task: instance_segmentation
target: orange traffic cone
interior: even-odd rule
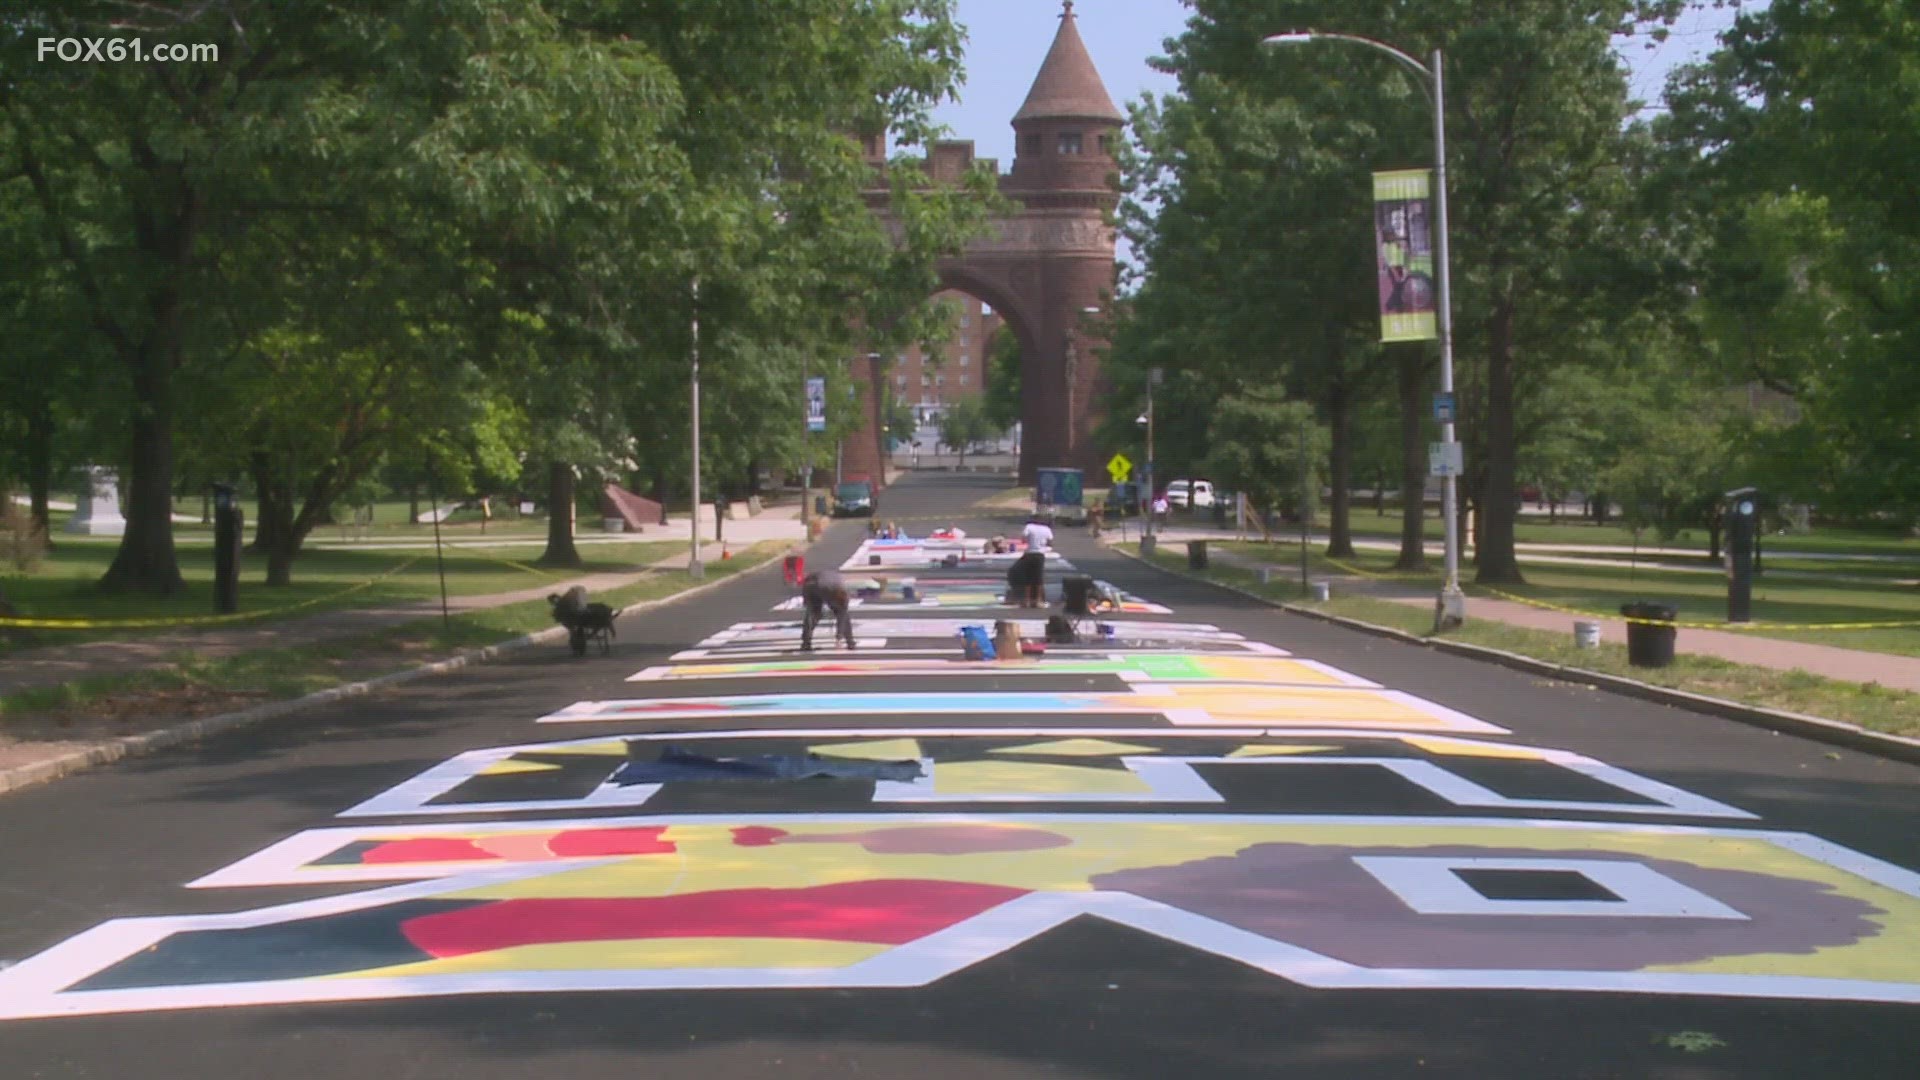
[[[727,544],[723,543],[722,560],[729,560],[731,557],[730,550]]]

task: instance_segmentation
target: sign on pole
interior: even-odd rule
[[[1117,453],[1105,464],[1113,483],[1124,483],[1131,472],[1133,464],[1124,454]]]
[[[1429,444],[1429,475],[1438,477],[1457,476],[1462,475],[1463,467],[1462,443],[1457,442],[1435,442]]]
[[[1431,173],[1426,169],[1374,173],[1375,220],[1378,290],[1383,342],[1432,340],[1438,337],[1437,296],[1430,216]]]
[[[809,377],[806,382],[807,428],[808,432],[824,432],[826,428],[826,390],[824,377]]]
[[[1450,392],[1435,392],[1433,399],[1433,408],[1434,420],[1441,423],[1453,423],[1456,418],[1455,396]]]

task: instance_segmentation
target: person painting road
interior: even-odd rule
[[[1023,607],[1036,608],[1045,607],[1044,580],[1046,560],[1054,538],[1053,530],[1036,516],[1021,530],[1026,549],[1008,570],[1009,602]]]
[[[804,608],[802,624],[801,650],[811,652],[814,630],[821,620],[825,609],[832,608],[836,621],[835,637],[849,649],[855,648],[849,610],[850,604],[848,584],[842,575],[836,571],[826,570],[808,574],[803,580],[801,589]]]

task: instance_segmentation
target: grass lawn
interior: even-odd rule
[[[447,627],[437,615],[382,630],[303,647],[258,650],[214,661],[178,656],[172,667],[131,675],[78,680],[57,686],[24,690],[0,697],[0,736],[32,738],[101,737],[136,730],[131,724],[160,716],[175,720],[220,713],[265,701],[299,696],[347,682],[371,678],[553,626],[549,606],[541,599],[453,615]],[[595,600],[618,606],[665,598],[698,586],[681,572],[662,571],[623,588],[595,595]],[[736,553],[732,559],[706,563],[706,581],[720,580],[752,569],[787,551],[785,542],[766,542]]]
[[[1893,530],[1868,530],[1819,527],[1809,533],[1767,536],[1763,541],[1763,548],[1820,553],[1894,555],[1920,560],[1920,538],[1904,536]],[[1588,522],[1570,522],[1563,518],[1559,524],[1547,524],[1544,517],[1523,515],[1516,524],[1516,540],[1521,543],[1609,545],[1630,546],[1634,544],[1633,530],[1614,524],[1598,526]],[[1400,531],[1399,510],[1390,506],[1385,516],[1377,516],[1369,505],[1355,504],[1350,521],[1356,535],[1398,539]],[[1686,531],[1674,539],[1662,541],[1651,531],[1643,531],[1640,537],[1641,551],[1707,551],[1707,535],[1704,529]],[[1442,522],[1431,513],[1424,522],[1426,537],[1436,541],[1443,539]]]
[[[1578,649],[1566,635],[1471,619],[1466,626],[1445,632],[1448,639],[1495,648],[1548,661],[1711,696],[1853,723],[1870,729],[1911,736],[1920,735],[1920,694],[1784,671],[1740,665],[1715,658],[1680,654],[1668,668],[1636,668],[1628,664],[1624,644],[1602,642],[1598,649]],[[1386,600],[1359,596],[1338,596],[1325,603],[1310,603],[1305,606],[1432,638],[1432,612]],[[1302,603],[1297,579],[1260,585],[1253,571],[1214,563],[1204,576],[1280,601]],[[1157,564],[1188,573],[1184,553],[1161,549],[1153,558]],[[1414,579],[1437,586],[1437,578],[1430,578]],[[1331,572],[1333,568],[1313,567],[1315,573]]]
[[[103,593],[96,584],[118,548],[114,541],[72,539],[59,542],[33,573],[0,576],[0,587],[22,617],[95,619],[194,618],[213,613],[213,553],[210,547],[182,546],[176,553],[187,586],[180,595],[164,599]],[[438,598],[439,578],[433,551],[366,551],[310,549],[295,561],[291,585],[271,589],[264,584],[265,557],[243,557],[238,604],[242,612],[270,612],[303,604],[292,615],[349,606],[360,607]],[[631,571],[675,554],[684,546],[677,540],[582,546],[583,567],[563,570],[534,567],[526,561],[538,555],[526,549],[450,549],[444,555],[448,595],[479,595],[539,587],[584,574]],[[13,647],[96,639],[108,630],[37,631]],[[347,594],[347,589],[371,581],[370,585]]]
[[[1920,587],[1899,587],[1870,582],[1839,582],[1763,576],[1754,584],[1752,614],[1756,623],[1827,624],[1912,621],[1912,626],[1854,630],[1763,628],[1745,632],[1767,637],[1920,657]],[[1500,587],[1501,593],[1606,617],[1618,617],[1620,604],[1638,600],[1666,602],[1679,608],[1681,622],[1702,622],[1726,629],[1726,582],[1724,576],[1628,567],[1569,566],[1529,562],[1522,556],[1525,585]],[[1438,591],[1438,559],[1432,560],[1433,571],[1423,574],[1394,574],[1388,569],[1392,553],[1362,551],[1355,560],[1340,560],[1362,570]],[[1279,544],[1229,543],[1222,547],[1251,559],[1291,568],[1297,565],[1297,548]],[[1462,568],[1469,596],[1495,596],[1491,590],[1472,584],[1470,566]],[[1344,573],[1313,551],[1316,573]]]

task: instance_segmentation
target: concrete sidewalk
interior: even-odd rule
[[[6,657],[0,668],[0,693],[54,685],[87,677],[131,674],[170,665],[171,658],[187,652],[200,659],[224,658],[259,649],[297,647],[360,634],[430,617],[441,610],[437,600],[333,611],[263,624],[217,629],[164,632],[127,639],[93,641],[24,651]],[[503,593],[448,597],[449,611],[466,612],[533,600],[580,585],[594,595],[626,586],[660,570],[685,570],[690,556],[683,551],[633,572],[593,574]],[[721,558],[721,545],[706,541],[701,549],[704,562]]]
[[[1757,636],[1747,633],[1683,628],[1677,631],[1676,652],[1712,656],[1732,662],[1785,671],[1799,670],[1832,679],[1920,692],[1920,658]],[[1572,635],[1575,616],[1511,601],[1469,596],[1467,618]],[[1334,591],[1372,597],[1431,611],[1435,600],[1431,593],[1395,582],[1341,576]],[[1626,640],[1627,623],[1617,619],[1598,618],[1603,639],[1618,643]],[[1210,556],[1226,564],[1251,571],[1267,564],[1224,551],[1214,551]],[[1174,540],[1162,533],[1163,542]]]

